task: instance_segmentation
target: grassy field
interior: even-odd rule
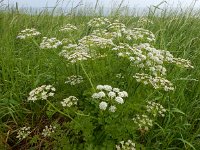
[[[99,15],[82,15],[74,14],[55,16],[51,13],[43,12],[33,15],[21,13],[14,9],[0,12],[0,115],[0,149],[24,150],[28,149],[33,150],[41,149],[64,150],[82,149],[91,150],[134,149],[141,150],[200,150],[200,144],[200,39],[200,15],[186,11],[180,13],[176,12],[164,11],[157,17],[152,11],[144,17],[123,16],[118,12],[103,18]]]

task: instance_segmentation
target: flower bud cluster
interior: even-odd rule
[[[31,133],[30,128],[31,127],[22,127],[19,129],[18,130],[16,138],[18,138],[20,140],[27,138],[30,133]]]
[[[62,46],[62,42],[58,40],[55,38],[51,38],[43,37],[43,39],[41,43],[40,44],[40,48],[43,49],[53,49],[56,48],[54,49],[58,48],[61,44]]]
[[[69,24],[64,25],[66,26],[60,27],[62,28],[58,31],[65,32],[71,32],[77,30],[77,27],[73,25]]]
[[[67,107],[65,106],[70,107],[74,105],[77,105],[78,99],[74,96],[70,96],[67,98],[63,99],[63,101],[61,103],[63,107]]]
[[[164,78],[160,77],[153,77],[150,75],[142,73],[140,74],[141,73],[136,73],[135,76],[133,76],[136,80],[137,82],[141,82],[146,85],[148,84],[152,85],[155,89],[164,89],[166,91],[173,91],[174,89],[173,84],[168,80]]]
[[[30,92],[29,94],[28,101],[32,101],[35,102],[37,100],[47,100],[48,97],[53,97],[55,93],[54,93],[56,89],[51,85],[43,85],[39,87],[38,87]]]
[[[49,126],[45,126],[45,127],[42,132],[42,135],[45,137],[50,137],[53,132],[54,134],[56,127],[51,125]]]
[[[146,107],[147,112],[151,113],[155,118],[158,114],[159,115],[163,117],[165,116],[166,110],[161,104],[149,101],[146,103],[148,103]]]
[[[93,99],[97,99],[101,100],[100,105],[99,103],[99,108],[102,110],[106,110],[109,105],[109,111],[111,112],[115,112],[117,108],[116,107],[114,104],[123,104],[124,102],[124,98],[128,97],[128,93],[125,91],[120,91],[120,89],[116,88],[112,88],[112,86],[108,85],[99,85],[95,88],[99,91],[98,93],[94,93],[92,96]]]
[[[138,126],[139,130],[143,132],[144,131],[148,131],[153,125],[153,121],[146,115],[136,115],[136,117],[132,119],[137,126]]]
[[[116,145],[116,150],[136,150],[136,146],[135,142],[134,144],[132,140],[128,140],[127,142],[122,141],[121,140],[120,145]]]
[[[67,81],[65,81],[66,84],[75,85],[82,83],[84,81],[82,76],[78,75],[74,75],[67,77]]]
[[[24,39],[29,38],[40,35],[41,33],[36,30],[37,29],[32,28],[31,29],[27,29],[23,30],[18,34],[17,38],[20,39]]]

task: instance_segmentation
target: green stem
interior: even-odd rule
[[[81,62],[80,64],[82,69],[84,73],[88,79],[92,88],[93,88],[93,91],[95,91],[95,89],[90,77],[89,76],[86,71],[83,65],[82,64]]]
[[[71,119],[72,120],[74,120],[70,115],[66,114],[53,105],[50,101],[47,100],[48,104],[53,107],[56,111],[65,116]]]
[[[36,39],[32,39],[33,43],[40,49],[40,48],[39,44],[34,40]]]

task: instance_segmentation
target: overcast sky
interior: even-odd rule
[[[96,1],[97,0],[4,0],[4,3],[14,4],[17,2],[20,7],[45,7],[45,6],[49,7],[53,7],[56,5],[57,1],[60,1],[60,5],[58,6],[64,6],[62,7],[69,6],[76,6],[77,4],[81,4],[82,6],[87,5],[95,5]],[[124,0],[123,2],[123,6],[136,7],[147,7],[151,5],[156,5],[162,2],[163,0]],[[192,4],[195,0],[165,0],[168,3],[165,3],[165,5],[177,7],[177,6],[186,7]],[[116,6],[116,4],[118,4],[123,0],[99,0],[99,2],[100,6],[109,7]],[[200,8],[200,0],[196,0],[196,3],[195,7],[196,7]],[[164,7],[164,4],[163,5]]]

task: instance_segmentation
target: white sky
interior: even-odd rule
[[[56,5],[57,1],[61,1],[59,3],[60,5],[58,6],[76,6],[77,4],[88,5],[95,5],[96,1],[97,0],[4,0],[4,3],[15,4],[17,1],[20,8],[21,7],[45,7],[45,6],[49,7],[53,7]],[[148,7],[151,5],[156,5],[160,3],[164,0],[123,0],[123,5],[123,6],[136,7]],[[167,3],[165,3],[165,5],[177,7],[177,6],[186,7],[192,4],[195,0],[165,0]],[[101,6],[108,7],[117,6],[122,0],[99,0],[100,7]],[[200,0],[196,0],[196,3],[195,7],[196,7],[200,8]]]

